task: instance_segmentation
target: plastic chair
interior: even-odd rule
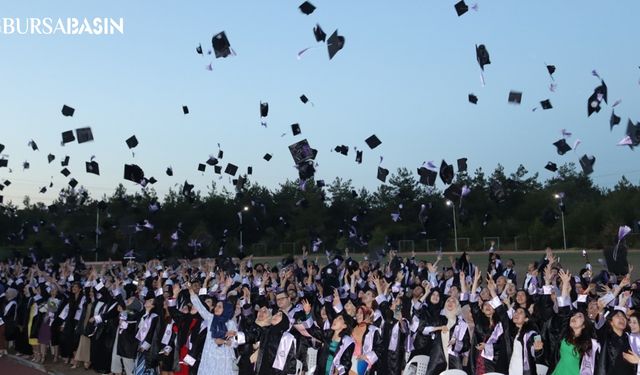
[[[489,373],[485,373],[485,375],[504,375],[506,374],[495,372],[487,372]]]
[[[467,375],[467,373],[465,371],[457,369],[450,369],[441,373],[440,375]]]
[[[406,365],[403,372],[404,375],[413,374],[413,373],[410,369],[412,365],[416,365],[415,375],[426,375],[428,365],[431,357],[424,355],[417,355],[410,360]]]
[[[301,375],[303,370],[303,364],[300,360],[296,360],[296,369],[295,374],[297,375]]]
[[[548,367],[545,365],[541,364],[537,364],[536,366],[537,372],[538,375],[546,375],[548,372]]]
[[[307,352],[307,367],[308,369],[307,374],[313,374],[317,365],[317,359],[318,351],[317,349],[309,348]]]

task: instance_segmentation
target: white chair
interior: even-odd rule
[[[316,370],[316,366],[318,362],[318,349],[310,348],[308,349],[307,350],[307,374],[313,374]]]
[[[485,373],[485,375],[504,375],[506,374],[495,372],[487,372],[489,373]]]
[[[457,369],[450,369],[441,373],[440,375],[467,375],[467,373],[465,371]]]
[[[407,363],[403,372],[404,375],[414,374],[417,375],[426,375],[427,369],[430,359],[430,357],[425,355],[418,355],[414,357]],[[412,364],[416,368],[415,372],[411,371]]]
[[[295,374],[297,375],[301,375],[302,373],[303,368],[303,364],[300,360],[296,360],[296,369]]]
[[[548,372],[548,367],[545,365],[541,364],[537,364],[536,366],[537,372],[538,375],[546,375]]]

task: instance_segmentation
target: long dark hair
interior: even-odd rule
[[[585,314],[581,311],[576,311],[570,316],[572,317],[578,313],[582,313],[584,317],[584,327],[581,332],[580,336],[575,336],[572,328],[568,326],[567,333],[565,336],[565,340],[570,344],[574,346],[574,350],[579,354],[581,359],[585,354],[591,351],[592,347],[592,341],[591,341],[593,330],[593,326],[591,322]]]

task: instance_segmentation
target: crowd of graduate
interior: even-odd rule
[[[489,257],[488,268],[478,269],[466,253],[445,262],[440,256],[427,260],[401,257],[391,250],[381,259],[357,261],[347,255],[330,255],[319,261],[304,254],[275,264],[257,263],[250,257],[241,259],[225,257],[187,261],[151,260],[145,263],[131,260],[91,267],[78,256],[57,264],[50,259],[13,259],[0,264],[0,356],[11,352],[40,363],[63,362],[75,368],[84,367],[102,374],[216,374],[314,374],[319,375],[416,373],[418,362],[427,364],[427,375],[455,369],[471,374],[501,373],[506,374],[640,374],[640,297],[640,284],[631,280],[632,267],[623,264],[624,272],[594,271],[588,261],[582,269],[566,269],[549,249],[541,260],[528,265],[526,275],[516,275],[513,261],[491,251],[473,257]]]

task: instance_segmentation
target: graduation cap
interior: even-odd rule
[[[183,114],[189,114],[189,111],[188,106],[182,106]]]
[[[594,156],[589,157],[585,154],[580,158],[579,162],[584,174],[586,175],[590,175],[593,171],[593,167],[595,163],[596,160]]]
[[[377,179],[383,182],[386,182],[386,179],[389,173],[389,170],[381,167],[378,167],[377,174]]]
[[[459,172],[463,172],[467,171],[467,158],[461,158],[457,160],[458,173]]]
[[[126,140],[126,143],[129,149],[135,148],[138,144],[138,141],[135,135],[132,136]]]
[[[190,185],[186,179],[183,186],[182,194],[185,196],[187,196],[191,194],[192,190],[194,187],[195,186],[191,184]]]
[[[303,94],[303,95],[300,96],[300,99],[303,104],[305,104],[309,101],[308,100],[307,96]]]
[[[229,163],[228,163],[226,167],[224,172],[227,174],[234,176],[236,175],[238,168],[236,165]]]
[[[626,133],[626,134],[629,138],[631,142],[630,148],[634,148],[632,147],[637,146],[640,144],[640,128],[639,124],[634,124],[629,118],[627,126]]]
[[[510,91],[509,94],[508,98],[508,102],[514,104],[520,104],[522,99],[522,92]]]
[[[0,152],[1,154],[3,150],[4,152],[5,146],[3,144],[0,144]]]
[[[376,134],[372,135],[365,140],[366,144],[371,148],[369,149],[374,149],[382,143],[376,135],[374,135]]]
[[[462,0],[455,4],[455,8],[456,12],[459,17],[468,12],[469,8],[464,1],[465,0]]]
[[[7,167],[8,165],[8,159],[0,159],[0,167]]]
[[[345,39],[343,36],[338,35],[338,30],[335,30],[333,34],[331,35],[327,41],[327,46],[330,60],[344,47]]]
[[[247,169],[247,173],[248,175],[252,175],[252,172],[253,170],[251,166],[248,166]]]
[[[222,159],[224,155],[224,154],[223,150],[219,150],[218,153],[217,157],[218,159]]]
[[[297,135],[301,134],[301,132],[300,125],[297,123],[295,123],[291,125],[291,129],[292,129],[293,136],[297,136]]]
[[[589,97],[587,105],[588,109],[588,116],[595,112],[599,112],[601,108],[600,103],[598,99],[598,94],[595,92]]]
[[[201,44],[200,43],[198,47],[196,47],[196,52],[199,54],[203,55],[203,52]]]
[[[166,172],[167,175],[169,176],[173,176],[173,172],[172,167],[167,167]]]
[[[55,155],[51,154],[48,154],[47,159],[48,159],[48,163],[51,163],[54,159],[55,161]]]
[[[68,185],[72,187],[73,188],[74,188],[78,185],[78,181],[74,178],[72,178],[68,183]]]
[[[69,106],[65,105],[64,104],[61,111],[63,116],[68,117],[72,117],[75,111],[75,109]]]
[[[323,41],[323,43],[326,39],[326,34],[322,29],[319,24],[315,24],[317,25],[313,28],[313,31],[315,38],[317,42]]]
[[[477,104],[478,100],[477,96],[472,93],[471,92],[468,96],[468,101],[473,104]]]
[[[206,168],[206,164],[204,164],[200,163],[199,165],[198,163],[198,171],[203,172],[204,172]]]
[[[417,172],[420,177],[419,183],[430,186],[434,186],[438,173],[432,170],[428,169],[424,167],[420,167]]]
[[[94,140],[91,128],[89,127],[84,127],[86,128],[82,128],[76,129],[76,136],[78,140],[79,145],[80,144]]]
[[[615,114],[615,110],[612,110],[612,113],[610,119],[610,131],[611,131],[613,127],[617,125],[621,122],[621,118]]]
[[[11,181],[7,180],[5,180],[4,183],[4,185],[8,187],[9,186],[11,185]]]
[[[556,163],[549,161],[544,168],[552,172],[556,172],[558,169]]]
[[[125,164],[124,169],[124,179],[127,180],[137,183],[140,183],[144,178],[144,173],[142,169],[138,166],[134,164]]]
[[[38,149],[38,147],[35,141],[33,140],[29,140],[31,141],[27,144],[35,151],[39,150]]]
[[[61,161],[61,166],[65,167],[68,166],[70,158],[68,155]]]
[[[23,162],[23,169],[29,169],[30,167],[30,163],[28,161],[24,161],[26,162]]]
[[[67,168],[63,168],[65,169],[62,169],[60,173],[64,175],[66,177],[68,177],[71,173]]]
[[[261,117],[267,117],[269,109],[269,105],[268,102],[260,102],[260,113]]]
[[[62,142],[63,146],[64,144],[72,142],[76,140],[76,139],[72,130],[70,130],[62,133]]]
[[[559,155],[563,155],[567,152],[573,149],[569,146],[564,138],[560,139],[552,144],[557,148],[557,152]]]
[[[614,246],[603,249],[603,253],[606,263],[608,269],[610,273],[617,275],[626,275],[629,271],[628,259],[627,258],[628,252],[626,244],[623,242],[617,242]]]
[[[295,163],[299,164],[308,160],[315,158],[315,153],[308,143],[307,138],[288,146]]]
[[[269,161],[272,159],[272,154],[266,153],[263,157],[264,160]]]
[[[316,182],[316,186],[319,188],[321,188],[325,186],[325,181],[323,180],[317,180]]]
[[[87,173],[91,173],[96,175],[100,175],[99,170],[99,165],[98,163],[94,161],[89,161],[91,162],[86,162],[86,171]]]
[[[356,150],[356,160],[355,158],[356,163],[360,164],[362,163],[363,151],[358,150],[357,152]]]
[[[349,147],[345,145],[338,145],[340,146],[336,146],[334,150],[335,151],[341,154],[346,156],[348,155]]]
[[[484,71],[484,66],[490,64],[491,64],[489,53],[484,44],[479,44],[481,45],[476,45],[476,53],[477,61],[483,71]]]
[[[456,184],[451,184],[444,192],[443,194],[448,200],[452,202],[457,203],[459,202],[462,195],[462,188],[460,185]]]
[[[299,6],[300,11],[306,15],[309,15],[313,13],[316,8],[314,5],[307,1],[306,1]]]
[[[540,103],[543,110],[547,110],[553,108],[551,103],[549,99],[547,99],[540,102]]]
[[[152,177],[147,181],[151,184],[155,184],[157,181],[158,180],[154,178],[156,177]]]
[[[445,160],[442,160],[439,172],[439,175],[442,181],[446,184],[451,184],[452,180],[453,180],[454,174],[453,166],[448,164],[447,164]]]
[[[219,165],[215,165],[217,166],[214,166],[214,173],[217,174],[221,174],[222,168],[223,167]]]
[[[221,57],[225,58],[231,54],[231,47],[228,39],[224,31],[223,31],[213,36],[212,41],[212,46],[214,50],[216,59]]]
[[[555,65],[546,65],[546,67],[548,71],[549,75],[553,75],[556,70],[556,69]]]
[[[45,185],[44,187],[41,188],[39,192],[42,193],[46,193],[47,189]]]

